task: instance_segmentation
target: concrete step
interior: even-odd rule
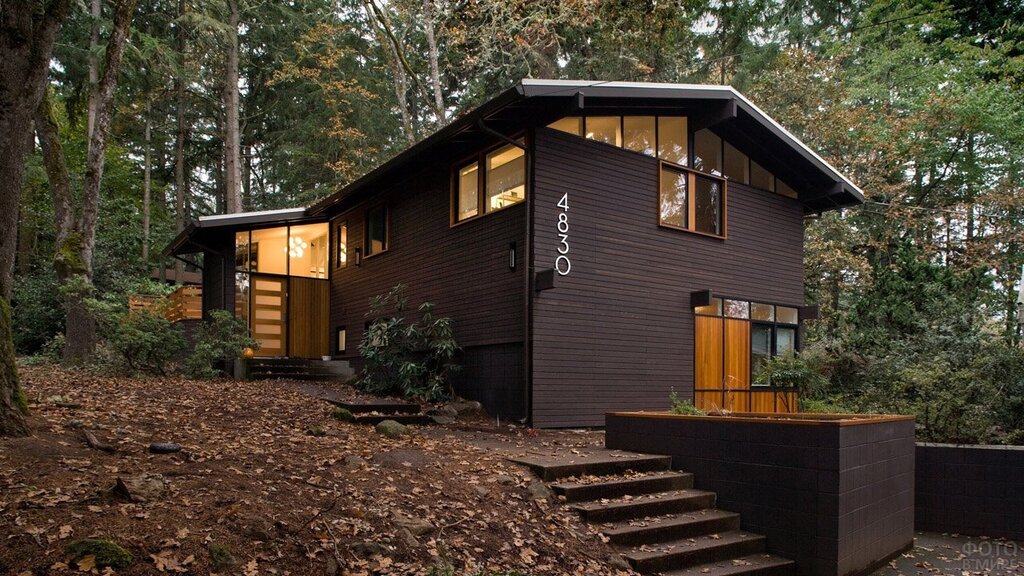
[[[616,498],[628,495],[637,495],[693,488],[693,474],[668,471],[665,472],[656,472],[635,477],[623,478],[618,477],[608,480],[588,482],[565,482],[552,484],[551,487],[556,494],[565,497],[566,502],[579,502],[590,501],[606,498]]]
[[[361,414],[355,416],[353,423],[360,424],[375,425],[386,420],[392,420],[404,425],[429,425],[434,423],[430,416],[422,414]]]
[[[716,500],[716,493],[692,489],[664,492],[635,497],[629,496],[619,499],[575,504],[571,508],[578,511],[583,519],[589,522],[601,523],[705,509],[714,507]]]
[[[732,559],[698,565],[689,568],[664,572],[661,576],[792,576],[795,569],[795,563],[791,560],[769,554],[762,553],[738,557]]]
[[[293,380],[316,381],[343,381],[347,379],[344,376],[331,374],[300,372],[287,372],[283,373],[275,371],[271,372],[257,371],[251,371],[249,374],[249,380]]]
[[[333,400],[327,399],[332,404],[346,409],[355,415],[372,413],[387,414],[418,414],[421,410],[421,406],[415,403],[396,401],[386,401],[386,400],[366,402],[354,402]]]
[[[552,457],[533,455],[511,458],[510,461],[528,467],[544,481],[549,482],[574,476],[578,477],[587,475],[596,476],[622,474],[630,471],[637,472],[668,471],[671,466],[671,457],[606,450],[600,450],[594,453],[574,455],[569,460],[563,455]]]
[[[662,517],[625,520],[601,531],[615,545],[627,545],[650,544],[672,540],[716,534],[740,529],[740,514],[714,509],[706,509]]]
[[[763,553],[765,549],[765,536],[741,531],[731,531],[718,534],[679,539],[652,545],[644,545],[635,547],[621,554],[637,572],[646,573],[664,572],[670,570],[678,570],[704,564],[723,562],[736,558]]]

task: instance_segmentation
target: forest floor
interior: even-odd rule
[[[448,426],[414,427],[413,434],[390,440],[369,427],[338,422],[328,415],[330,406],[289,382],[100,377],[48,366],[22,366],[21,377],[33,411],[31,437],[0,440],[0,574],[113,573],[97,566],[94,553],[77,558],[68,552],[69,543],[82,539],[106,539],[130,552],[133,560],[117,574],[181,573],[268,574],[617,574],[607,561],[612,551],[593,530],[556,502],[534,497],[539,488],[532,473],[505,460],[511,454],[540,450],[586,450],[603,444],[603,434],[583,431],[537,431],[495,422],[479,415]],[[150,454],[151,442],[174,442],[183,448],[174,454]],[[110,452],[90,446],[85,439],[87,429]],[[128,492],[112,490],[119,478],[128,486]]]

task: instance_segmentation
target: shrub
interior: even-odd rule
[[[377,394],[399,394],[407,397],[434,401],[453,397],[450,377],[461,368],[453,361],[460,349],[454,338],[452,321],[445,317],[435,317],[433,303],[422,303],[417,310],[421,319],[409,322],[404,316],[408,302],[402,285],[397,285],[387,293],[372,299],[367,318],[374,318],[359,348],[365,366],[357,382],[358,387]]]
[[[162,308],[157,308],[138,311],[123,315],[107,339],[107,347],[129,372],[164,375],[168,373],[171,362],[185,349],[186,341],[178,328],[164,316]]]
[[[801,393],[809,393],[827,386],[828,382],[812,361],[803,355],[791,352],[773,357],[762,364],[756,371],[754,377],[754,382],[764,385],[795,389]]]
[[[202,323],[199,329],[193,351],[185,361],[185,373],[194,378],[211,378],[225,375],[226,366],[233,360],[240,358],[246,348],[257,348],[259,343],[250,336],[244,321],[223,310],[215,310],[210,313],[210,319]]]
[[[691,399],[680,399],[674,388],[669,395],[669,399],[671,404],[670,409],[671,413],[679,415],[694,415],[701,416],[706,415],[706,412],[694,406]]]

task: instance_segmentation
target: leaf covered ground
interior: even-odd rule
[[[601,443],[600,434],[574,432],[539,432],[495,423],[482,417],[445,427],[415,428],[411,435],[389,440],[368,427],[337,422],[328,415],[329,405],[288,382],[192,381],[172,378],[146,379],[102,377],[45,366],[23,366],[21,379],[32,404],[32,437],[0,440],[0,572],[15,574],[79,573],[370,574],[616,574],[607,562],[611,552],[597,534],[556,502],[535,498],[529,489],[536,477],[505,459],[509,454],[542,447],[573,450]],[[69,554],[69,544],[86,539],[109,540],[132,555],[127,567],[104,568],[101,554]],[[129,481],[145,476],[156,491],[147,501],[134,501],[112,489],[119,478]],[[172,454],[151,454],[147,449],[152,442],[177,442],[183,451]],[[115,450],[109,452],[87,445],[85,431]]]

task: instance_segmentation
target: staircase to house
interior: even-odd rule
[[[586,521],[597,525],[612,545],[635,570],[644,574],[711,576],[792,576],[794,565],[792,561],[767,553],[765,536],[742,531],[740,514],[716,509],[716,493],[694,489],[693,474],[671,470],[671,458],[614,451],[601,451],[590,455],[563,457],[522,457],[511,461],[527,466],[540,476],[560,498]]]
[[[250,380],[269,379],[277,379],[335,381],[344,381],[349,379],[355,374],[348,361],[325,360],[295,358],[255,358],[246,360],[245,378]]]
[[[353,402],[328,399],[331,404],[345,409],[352,413],[353,417],[352,423],[374,425],[386,420],[392,420],[405,425],[427,425],[436,423],[430,415],[422,413],[420,404],[384,400],[372,402]]]

